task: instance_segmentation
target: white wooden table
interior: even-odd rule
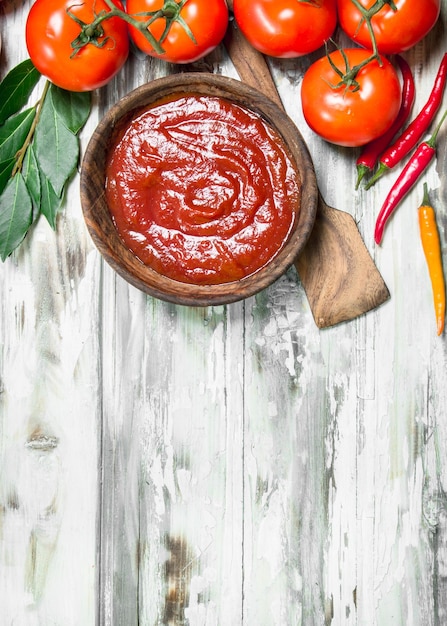
[[[368,191],[354,192],[356,151],[326,144],[305,127],[300,106],[301,75],[316,56],[270,64],[289,115],[299,126],[312,154],[322,195],[329,204],[352,213],[392,296],[385,305],[349,323],[318,331],[294,268],[257,297],[228,306],[201,309],[176,306],[153,299],[130,287],[103,262],[86,231],[80,204],[78,175],[71,182],[55,234],[42,218],[22,246],[0,269],[0,626],[150,626],[161,625],[220,626],[444,626],[447,622],[447,342],[436,334],[430,283],[419,239],[416,212],[422,198],[422,181],[395,215],[380,249],[373,244],[374,221],[396,172]],[[109,86],[94,94],[94,108],[82,135],[83,149],[106,108],[135,86],[175,70],[161,62],[132,56],[125,69]],[[441,21],[427,39],[405,55],[415,74],[417,93],[414,112],[425,103],[447,42],[447,0],[443,0]],[[2,41],[0,76],[27,57],[23,28],[31,1],[3,0],[0,11]],[[438,158],[425,175],[438,215],[446,265],[447,233],[447,127],[440,133]],[[220,73],[237,76],[222,48],[202,63]]]

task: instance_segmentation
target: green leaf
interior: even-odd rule
[[[40,74],[33,64],[30,59],[24,61],[15,67],[8,73],[0,84],[0,124],[3,124],[7,118],[16,113],[26,104],[30,95],[40,78]]]
[[[8,182],[8,181],[12,174],[14,167],[15,162],[15,158],[11,158],[0,162],[0,194],[2,193]]]
[[[77,137],[66,127],[54,106],[51,89],[45,99],[37,125],[35,137],[36,145],[36,154],[40,169],[48,179],[57,196],[61,196],[65,183],[75,170],[78,162],[79,154],[79,142]]]
[[[0,194],[6,186],[13,169],[17,152],[21,149],[29,132],[35,116],[35,109],[32,108],[11,117],[0,127]]]
[[[22,167],[22,174],[33,205],[33,221],[37,218],[40,213],[41,193],[41,189],[40,174],[33,144],[31,144],[26,151]]]
[[[28,134],[35,116],[35,109],[31,108],[24,111],[9,118],[0,128],[0,161],[4,161],[11,158],[14,158],[17,152],[23,145]]]
[[[62,197],[57,195],[50,181],[41,170],[40,175],[41,197],[40,210],[47,220],[53,230],[56,228],[56,219],[58,211],[62,203]]]
[[[12,253],[23,240],[31,225],[32,221],[32,202],[23,179],[22,175],[19,173],[10,179],[4,191],[0,196],[0,256],[3,262]]]
[[[91,108],[91,92],[72,92],[64,90],[52,84],[50,90],[54,109],[68,129],[75,134],[84,126],[89,116]]]

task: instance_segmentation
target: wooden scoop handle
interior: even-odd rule
[[[320,193],[315,224],[307,244],[294,263],[307,296],[315,322],[319,328],[332,326],[341,322],[351,320],[366,312],[375,308],[390,298],[390,293],[375,265],[363,241],[353,217],[349,214],[326,205]],[[225,43],[229,55],[241,79],[252,87],[256,88],[284,109],[282,102],[264,56],[252,47],[232,21],[227,32]]]

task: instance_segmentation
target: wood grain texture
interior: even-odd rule
[[[353,217],[347,212],[333,209],[326,204],[320,194],[317,215],[311,237],[307,243],[302,254],[298,255],[295,265],[309,301],[315,322],[319,328],[325,328],[351,320],[372,310],[385,303],[390,297],[389,291],[359,233]]]
[[[78,175],[72,182],[54,234],[42,219],[20,249],[0,267],[0,601],[2,626],[315,626],[441,626],[447,621],[447,353],[445,336],[437,338],[430,286],[418,235],[417,213],[422,188],[415,189],[394,216],[380,249],[373,245],[374,219],[397,172],[388,175],[370,191],[355,192],[354,153],[324,144],[306,127],[299,104],[300,79],[315,55],[298,60],[268,60],[284,108],[301,131],[312,156],[321,193],[331,206],[348,208],[392,296],[383,306],[357,318],[320,331],[315,325],[308,299],[293,267],[267,289],[246,300],[226,306],[184,307],[153,299],[126,283],[102,260],[89,237],[81,212]],[[124,73],[95,95],[92,115],[82,134],[83,150],[102,115],[131,88],[180,69],[132,54]],[[416,76],[416,111],[424,104],[446,44],[447,3],[443,0],[441,20],[431,35],[406,56]],[[27,56],[22,31],[31,1],[9,0],[1,5],[0,75]],[[438,159],[425,175],[439,216],[444,258],[447,247],[447,133],[440,133]],[[194,68],[238,77],[223,47]]]

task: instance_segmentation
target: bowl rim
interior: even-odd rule
[[[231,303],[254,295],[272,284],[292,265],[307,242],[312,230],[316,215],[318,200],[318,191],[314,167],[308,148],[298,128],[285,111],[258,90],[237,79],[217,74],[197,72],[184,72],[155,79],[132,90],[109,108],[97,125],[86,147],[81,166],[80,183],[81,205],[85,223],[95,246],[106,261],[125,280],[142,291],[161,300],[191,306],[205,306]],[[281,135],[295,163],[301,180],[300,206],[298,216],[286,242],[271,260],[257,271],[240,280],[212,285],[201,285],[174,280],[159,273],[143,263],[126,246],[116,230],[105,200],[105,175],[104,166],[110,140],[118,128],[140,110],[155,103],[167,95],[172,95],[178,93],[197,93],[224,97],[256,113]],[[111,224],[117,237],[108,236]],[[94,189],[103,189],[99,194]]]

